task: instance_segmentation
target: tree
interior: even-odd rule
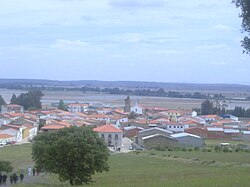
[[[35,166],[39,169],[43,169],[48,172],[60,175],[59,176],[60,181],[65,181],[69,180],[71,185],[79,185],[83,183],[89,184],[88,183],[92,182],[92,175],[96,172],[108,171],[109,167],[107,163],[109,152],[106,145],[102,139],[94,132],[88,127],[77,127],[73,126],[75,127],[65,128],[60,130],[56,132],[52,132],[44,133],[40,134],[34,138],[34,143],[32,147],[32,157],[35,162]]]
[[[33,89],[35,90],[31,90],[27,93],[24,93],[20,94],[17,98],[17,103],[15,104],[18,104],[24,107],[25,110],[30,109],[41,109],[41,101],[40,101],[42,97],[43,95],[44,97],[44,95],[41,90],[39,90]]]
[[[13,104],[17,104],[17,98],[15,94],[13,94],[11,100],[11,102],[9,103]]]
[[[250,1],[248,0],[232,0],[232,4],[233,2],[236,6],[236,7],[241,9],[241,14],[238,16],[242,18],[242,32],[246,32],[248,33],[241,42],[242,44],[243,49],[244,47],[243,53],[246,52],[248,54],[250,54],[250,37],[249,39],[250,33]]]
[[[204,115],[214,114],[215,110],[214,112],[213,102],[212,102],[207,99],[203,102],[202,101],[201,108],[201,114]]]
[[[67,109],[67,107],[65,105],[63,100],[61,99],[59,102],[59,104],[57,108],[60,110],[62,110],[66,111]]]
[[[5,105],[6,105],[6,103],[2,96],[0,94],[0,106]]]
[[[13,169],[13,168],[10,162],[8,161],[0,161],[0,173],[3,172],[7,172],[8,173],[12,171]]]
[[[137,115],[133,110],[128,116],[128,119],[136,119]]]

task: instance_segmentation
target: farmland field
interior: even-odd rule
[[[190,151],[186,152],[182,151],[155,151],[136,152],[132,152],[125,154],[117,154],[110,156],[109,162],[110,166],[110,172],[99,173],[94,176],[95,183],[94,183],[89,186],[98,187],[114,187],[119,186],[123,187],[132,186],[139,187],[168,186],[193,187],[203,186],[208,187],[213,186],[224,187],[238,187],[249,186],[250,174],[249,176],[250,166],[250,153],[240,152],[225,153],[221,152],[212,152]],[[17,169],[25,169],[32,163],[31,154],[31,144],[15,146],[0,148],[0,160],[10,160]],[[55,175],[50,175],[48,174],[41,177],[34,177],[32,182],[15,186],[24,187],[61,186],[65,187],[69,186],[68,183],[60,183]]]
[[[85,93],[78,91],[44,91],[45,96],[42,99],[43,106],[48,106],[54,103],[58,103],[60,99],[63,99],[65,103],[70,103],[78,101],[79,102],[88,102],[91,104],[99,105],[101,104],[105,106],[124,107],[124,100],[126,97],[126,95],[114,95],[102,93]],[[131,96],[132,104],[134,104],[137,102],[146,106],[152,106],[165,107],[171,109],[188,109],[199,108],[201,103],[203,102],[203,99],[176,98],[162,97],[157,97],[135,96]],[[14,93],[18,95],[24,91],[14,90],[0,89],[0,93],[7,102],[9,102],[12,95]],[[231,101],[229,104],[231,108],[234,108],[234,105],[241,105],[246,107],[250,107],[250,101]]]

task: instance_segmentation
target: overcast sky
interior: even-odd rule
[[[242,52],[240,41],[243,36],[241,32],[241,21],[238,17],[239,11],[229,0],[186,0],[182,1],[170,0],[21,0],[0,0],[0,50],[1,78],[26,78],[68,80],[123,80],[173,82],[218,83],[233,83],[250,84],[250,57]]]

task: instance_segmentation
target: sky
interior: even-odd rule
[[[1,78],[20,78],[68,80],[145,81],[168,82],[209,83],[225,83],[250,84],[250,61],[249,55],[243,54],[240,42],[244,35],[241,31],[241,20],[238,16],[239,12],[231,2],[231,0],[191,0],[185,1],[165,0],[30,0],[0,0],[0,52]]]

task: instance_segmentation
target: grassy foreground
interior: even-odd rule
[[[168,186],[181,187],[212,187],[244,187],[250,185],[250,153],[241,152],[237,153],[209,152],[194,151],[190,152],[172,151],[145,151],[143,152],[133,152],[126,154],[116,154],[111,156],[109,161],[110,165],[110,172],[97,174],[93,177],[96,182],[88,186],[95,187],[146,187],[151,187],[155,186],[164,187]],[[25,169],[32,163],[31,154],[31,144],[26,145],[0,148],[0,160],[10,160],[17,169]],[[47,176],[37,177],[33,182],[15,186],[21,187],[31,187],[60,186],[64,187],[71,186],[67,183],[60,183],[55,175],[45,175]]]

